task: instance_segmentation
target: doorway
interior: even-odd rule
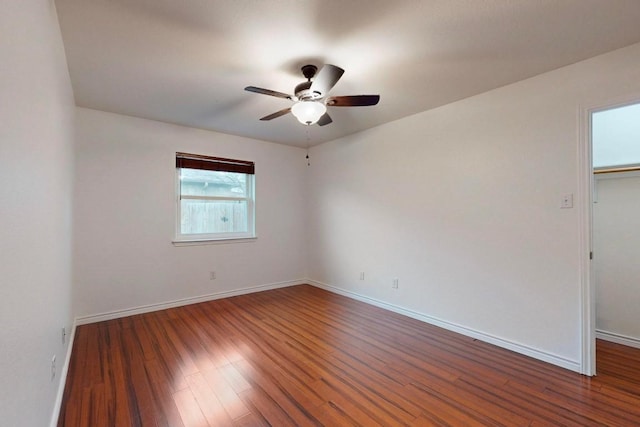
[[[584,272],[587,276],[583,284],[583,373],[594,376],[596,363],[595,344],[596,338],[629,346],[640,348],[640,315],[636,314],[640,299],[640,217],[640,104],[637,97],[634,102],[620,103],[587,111],[588,151],[584,157],[588,158],[588,193],[585,198],[588,203],[586,224],[589,228],[586,233],[591,260]]]

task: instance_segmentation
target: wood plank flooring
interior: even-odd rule
[[[605,342],[597,342],[599,376],[590,378],[460,335],[322,290],[305,285],[219,300],[83,326],[77,330],[58,426],[185,426],[477,426],[640,426],[640,350]]]

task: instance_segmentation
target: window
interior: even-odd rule
[[[254,162],[210,157],[176,152],[177,225],[176,241],[197,241],[251,238],[255,237],[254,228]]]

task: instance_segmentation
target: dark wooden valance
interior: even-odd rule
[[[255,174],[255,162],[232,159],[214,157],[183,153],[176,153],[176,168],[182,168],[208,170],[215,171],[232,172],[250,174]]]

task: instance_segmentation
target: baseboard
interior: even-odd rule
[[[596,329],[596,338],[635,348],[640,348],[640,339],[624,335],[602,330]]]
[[[193,297],[185,298],[167,302],[146,305],[120,310],[91,315],[77,317],[75,322],[78,326],[103,321],[156,311],[192,304],[236,296],[297,285],[307,283],[306,280],[301,279],[261,285],[229,291],[225,291]]]
[[[296,280],[267,284],[230,291],[226,291],[194,297],[186,298],[162,303],[146,305],[122,310],[118,310],[94,315],[82,316],[76,317],[73,323],[64,364],[60,373],[61,377],[57,393],[51,420],[50,427],[56,427],[60,413],[65,386],[72,353],[76,330],[77,326],[139,314],[145,313],[192,304],[268,290],[281,288],[309,283],[307,280]]]
[[[454,332],[490,343],[573,371],[580,372],[580,366],[578,362],[564,358],[469,328],[462,326],[395,305],[349,291],[314,280],[301,279],[263,285],[187,298],[156,304],[152,304],[121,310],[92,315],[76,317],[73,324],[64,364],[60,373],[61,377],[51,420],[50,427],[56,427],[61,407],[77,326],[139,314],[192,304],[268,290],[298,285],[307,284],[375,306],[413,318]],[[597,331],[597,337],[601,339],[640,348],[640,340],[604,331]]]
[[[309,284],[350,298],[394,312],[470,337],[531,357],[542,361],[556,365],[575,372],[580,372],[580,363],[560,356],[539,350],[529,346],[514,342],[489,334],[418,312],[362,295],[334,286],[312,280],[306,280]]]
[[[65,359],[60,374],[60,379],[50,424],[50,427],[57,427],[59,417],[66,384],[67,375],[69,367],[75,338],[76,327],[76,323],[74,320],[69,340]]]

